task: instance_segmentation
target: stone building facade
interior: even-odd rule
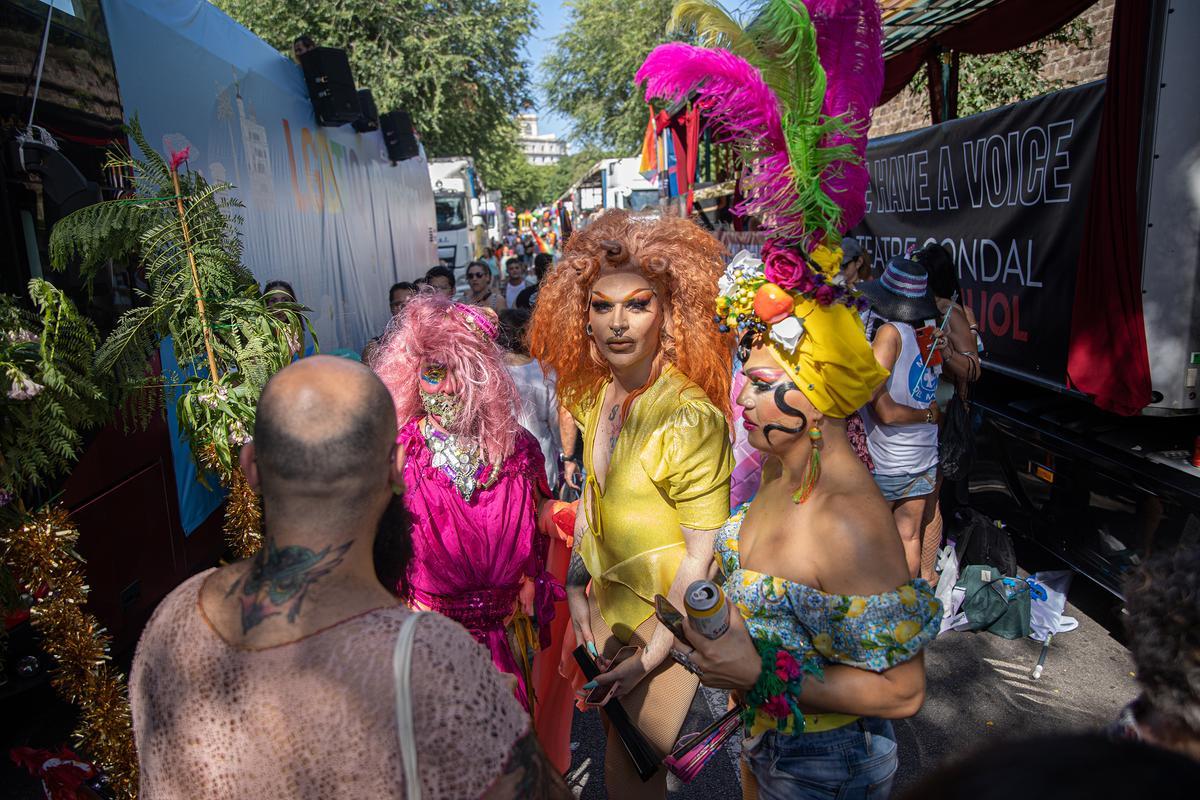
[[[553,165],[567,155],[567,142],[561,140],[553,133],[539,134],[538,125],[538,114],[527,111],[517,116],[519,130],[518,143],[528,162],[534,165]]]
[[[1048,47],[1042,76],[1048,80],[1061,81],[1064,88],[1103,78],[1106,74],[1108,51],[1115,0],[1098,0],[1080,16],[1093,28],[1093,43],[1090,48],[1082,49],[1073,45],[1054,44]],[[874,110],[869,137],[874,138],[919,128],[932,124],[927,91],[913,92],[909,85],[888,102]]]

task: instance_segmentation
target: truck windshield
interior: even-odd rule
[[[467,227],[467,220],[465,210],[465,197],[461,194],[435,196],[437,231],[446,231],[463,229]]]
[[[649,207],[657,206],[659,199],[659,189],[639,189],[637,190],[632,190],[628,199],[630,209],[634,211],[641,211]]]

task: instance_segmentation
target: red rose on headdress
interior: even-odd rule
[[[763,246],[764,275],[767,280],[788,290],[804,292],[811,276],[811,272],[803,257],[797,252],[768,242]]]
[[[833,286],[826,284],[822,284],[815,290],[814,299],[821,305],[826,306],[831,304],[836,298],[836,291]]]

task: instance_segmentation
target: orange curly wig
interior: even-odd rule
[[[591,289],[605,263],[611,264],[615,250],[636,264],[642,275],[653,285],[665,311],[659,362],[668,361],[704,390],[710,400],[729,417],[732,347],[728,334],[721,334],[713,320],[718,278],[724,270],[723,249],[716,239],[687,219],[673,218],[650,219],[611,209],[570,237],[560,261],[542,282],[528,334],[531,355],[556,373],[558,393],[568,407],[586,403],[611,376],[585,329]]]

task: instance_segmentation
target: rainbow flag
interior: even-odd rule
[[[540,253],[552,253],[551,249],[544,241],[536,230],[531,230],[532,236]]]
[[[659,167],[657,136],[653,110],[651,107],[648,124],[644,135],[639,172],[646,180],[654,182],[658,173]]]

